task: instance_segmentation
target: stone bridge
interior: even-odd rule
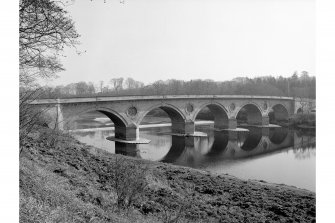
[[[121,140],[131,142],[135,142],[139,140],[139,126],[144,117],[152,110],[159,108],[165,111],[171,120],[172,126],[172,133],[191,136],[195,134],[195,120],[200,111],[206,107],[210,110],[214,117],[214,128],[221,130],[236,130],[237,126],[237,121],[241,112],[245,113],[247,124],[265,127],[269,127],[269,113],[273,114],[274,120],[280,121],[286,120],[300,109],[299,104],[294,98],[286,97],[260,96],[251,96],[231,95],[227,96],[221,95],[170,95],[168,96],[133,96],[111,97],[70,98],[66,99],[41,99],[30,102],[33,106],[48,107],[48,112],[52,117],[57,128],[61,130],[66,130],[70,129],[71,123],[81,114],[93,111],[99,111],[105,115],[113,121],[115,128],[115,138]]]

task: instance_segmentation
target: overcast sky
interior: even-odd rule
[[[123,5],[119,0],[92,0],[76,0],[74,4],[66,8],[75,22],[77,30],[81,36],[78,50],[86,52],[79,55],[72,49],[67,49],[64,53],[65,57],[61,59],[66,71],[59,73],[59,78],[47,84],[52,85],[83,81],[91,81],[96,83],[101,80],[108,82],[111,78],[120,77],[130,77],[148,84],[157,80],[178,79],[188,80],[193,79],[211,79],[219,81],[228,80],[238,76],[246,76],[251,77],[269,75],[280,76],[291,76],[295,70],[301,71],[305,70],[315,76],[315,6],[314,0],[166,0],[125,0]]]

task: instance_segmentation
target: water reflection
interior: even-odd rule
[[[169,150],[169,151],[160,161],[169,163],[173,163],[176,160],[189,148],[193,148],[194,146],[194,138],[190,137],[186,137],[176,136],[172,135],[172,144]]]
[[[76,136],[77,135],[81,137],[88,137],[92,138],[95,137],[96,133],[93,131],[84,131],[80,132],[76,132]]]
[[[272,152],[293,147],[296,156],[300,159],[306,156],[309,151],[315,149],[315,137],[311,134],[304,134],[304,132],[296,132],[287,128],[249,128],[249,132],[235,132],[213,131],[207,131],[208,137],[186,137],[166,135],[162,132],[166,131],[166,128],[159,128],[161,133],[151,134],[150,130],[144,135],[153,140],[150,144],[146,145],[128,144],[116,142],[110,142],[111,151],[118,154],[149,159],[153,157],[147,157],[143,151],[154,150],[160,148],[164,148],[165,152],[159,154],[162,156],[155,159],[159,161],[181,165],[191,166],[202,165],[206,162],[216,162],[219,160],[227,160],[247,158],[254,156],[258,156]],[[98,139],[105,142],[107,136],[111,135],[111,130],[100,130],[98,135],[96,131],[76,132],[76,137],[83,138]],[[152,138],[149,136],[157,136]]]
[[[263,134],[262,128],[249,128],[249,132],[242,132],[240,133],[238,138],[240,142],[243,141],[242,145],[240,147],[241,149],[246,151],[250,151],[256,148],[260,144]],[[268,130],[268,128],[265,129]]]
[[[172,139],[172,145],[168,153],[161,161],[187,166],[191,166],[193,167],[206,165],[206,162],[213,164],[213,163],[225,160],[244,159],[256,156],[260,156],[266,153],[270,153],[279,150],[288,148],[293,146],[293,132],[285,128],[264,129],[260,128],[251,128],[249,132],[217,132],[215,131],[206,138],[196,138],[174,137]]]
[[[286,128],[250,128],[248,132],[226,132],[214,131],[208,127],[202,127],[196,131],[202,131],[207,133],[208,137],[188,137],[172,136],[163,132],[170,132],[170,127],[159,128],[141,129],[140,136],[151,140],[150,144],[127,144],[108,141],[106,137],[111,136],[115,133],[111,130],[99,130],[73,133],[79,140],[103,149],[109,152],[158,161],[207,170],[218,173],[228,173],[243,178],[250,179],[248,178],[267,180],[271,182],[283,183],[313,190],[315,190],[315,133],[299,131]]]
[[[120,154],[129,156],[141,158],[140,151],[138,145],[139,144],[129,144],[117,142],[115,142],[115,152],[116,154]]]
[[[216,131],[215,130],[213,139],[214,137],[213,143],[209,152],[205,155],[210,157],[215,156],[216,156],[224,152],[227,147],[229,141],[229,137],[231,141],[232,139],[233,132],[232,131],[229,135],[229,132],[224,132]]]
[[[294,135],[294,149],[293,151],[295,155],[295,158],[300,160],[307,159],[312,158],[310,157],[315,157],[315,150],[316,144],[315,131],[303,131],[299,130],[301,131],[296,131]]]
[[[277,145],[282,143],[286,138],[289,132],[287,128],[275,128],[274,131],[270,131],[269,136],[269,138],[272,143]]]

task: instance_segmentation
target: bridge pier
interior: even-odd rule
[[[231,129],[236,129],[237,125],[237,123],[236,119],[226,119],[216,118],[215,116],[214,123],[214,128],[218,130]]]
[[[193,135],[195,131],[195,125],[194,121],[188,120],[184,122],[178,121],[173,121],[172,119],[172,124],[171,129],[172,133],[186,135]]]
[[[139,140],[139,128],[137,126],[133,125],[131,126],[124,126],[126,127],[120,126],[115,126],[115,138],[127,141],[132,141]]]
[[[228,120],[228,129],[236,129],[237,127],[237,122],[236,118],[231,118],[229,119]]]
[[[261,125],[269,125],[270,121],[269,123],[269,116],[262,116],[262,121]]]
[[[115,134],[114,136],[110,136],[106,138],[107,140],[114,141],[120,143],[118,147],[122,147],[121,144],[134,144],[134,145],[139,144],[146,144],[150,143],[151,140],[146,139],[142,138],[139,138],[139,129],[136,125],[124,126],[119,126],[115,125]],[[134,148],[130,145],[126,148]],[[128,145],[123,145],[123,147],[126,147]]]

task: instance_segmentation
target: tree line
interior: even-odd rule
[[[43,91],[42,98],[59,98],[95,96],[119,96],[142,95],[248,95],[271,96],[283,96],[307,98],[316,98],[316,80],[315,76],[310,76],[305,70],[300,73],[295,72],[289,77],[280,77],[267,76],[251,78],[245,77],[241,77],[235,78],[229,81],[222,81],[220,82],[207,79],[204,80],[198,79],[188,81],[171,79],[165,81],[159,80],[153,83],[146,85],[140,81],[135,80],[132,78],[113,78],[107,82],[100,81],[99,83],[85,82],[72,83],[67,85],[61,85],[54,87],[47,86],[43,87]]]

